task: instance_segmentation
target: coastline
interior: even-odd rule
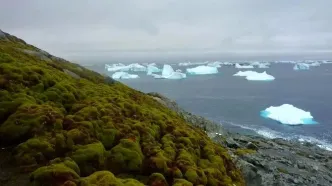
[[[152,97],[170,109],[176,112],[180,115],[189,123],[206,131],[211,139],[217,143],[224,145],[233,158],[235,163],[241,170],[248,186],[260,186],[283,185],[291,186],[294,185],[305,185],[312,186],[317,185],[324,186],[332,185],[332,173],[329,172],[332,170],[332,152],[324,149],[314,144],[305,141],[301,142],[297,140],[289,140],[278,138],[268,138],[261,136],[241,134],[227,131],[219,124],[211,121],[203,117],[192,114],[179,107],[176,102],[169,99],[158,93],[147,93]]]

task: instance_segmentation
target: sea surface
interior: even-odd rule
[[[233,74],[240,70],[230,66],[224,66],[219,69],[219,73],[214,75],[187,75],[186,79],[178,80],[156,79],[143,73],[137,73],[140,77],[139,79],[119,80],[132,88],[145,92],[158,92],[176,101],[180,106],[188,111],[205,117],[219,123],[229,130],[235,132],[261,135],[270,138],[281,138],[312,142],[325,149],[332,150],[332,64],[323,64],[318,67],[313,67],[309,70],[303,71],[293,71],[293,64],[272,64],[270,68],[266,69],[253,69],[259,72],[266,71],[277,79],[273,81],[264,82],[248,81],[243,77],[234,77]],[[293,126],[282,124],[273,120],[267,119],[260,116],[260,112],[270,106],[278,106],[287,103],[309,112],[319,124]],[[102,73],[107,73],[102,65],[100,66],[90,66],[89,68]],[[185,70],[186,67],[178,67],[175,63],[172,68]],[[158,66],[162,69],[162,64]]]

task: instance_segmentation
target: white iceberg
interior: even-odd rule
[[[130,74],[126,72],[115,72],[112,76],[113,79],[134,79],[139,78],[139,76],[135,74]]]
[[[187,67],[186,72],[193,75],[199,75],[210,74],[214,74],[218,73],[218,71],[217,67],[207,66],[201,65],[203,66],[199,66],[192,68],[188,68]]]
[[[161,68],[160,70],[157,66],[154,65],[156,64],[149,64],[147,67],[147,75],[153,75],[151,74],[161,72]]]
[[[210,62],[206,65],[212,67],[220,68],[223,63],[218,61],[214,61],[216,62]]]
[[[270,67],[266,64],[260,64],[259,63],[258,68],[268,68]]]
[[[234,76],[239,76],[246,77],[247,80],[254,81],[271,81],[275,79],[273,76],[268,74],[264,71],[265,72],[260,73],[253,71],[240,71],[233,75]]]
[[[252,75],[252,74],[256,74],[258,72],[252,71],[240,71],[238,72],[232,76],[236,76],[245,77]]]
[[[174,79],[181,79],[186,78],[186,74],[176,71],[174,71],[172,67],[170,65],[166,64],[164,64],[162,72],[162,75],[160,76],[156,75],[152,75],[156,78]]]
[[[310,65],[305,63],[296,63],[293,68],[293,70],[309,70],[310,69]]]
[[[139,71],[146,71],[147,69],[148,68],[144,66],[137,63],[132,64],[128,65],[129,69],[132,71],[138,72]]]
[[[254,68],[252,65],[241,65],[237,63],[235,64],[235,68],[237,68],[241,69],[239,68],[244,69],[248,69],[251,68],[249,69]]]
[[[319,122],[316,122],[310,112],[305,111],[295,107],[293,105],[287,104],[282,104],[284,105],[274,107],[274,106],[269,107],[264,110],[260,112],[260,115],[265,118],[269,118],[277,121],[283,124],[293,125],[308,124],[316,124]]]
[[[207,61],[203,62],[182,62],[177,65],[180,66],[184,66],[199,65],[204,65],[210,63]]]
[[[137,63],[132,64],[128,65],[125,65],[121,63],[117,64],[107,65],[106,63],[105,68],[108,69],[106,70],[110,72],[123,71],[136,71],[134,72],[141,71],[146,71],[147,69],[146,67]]]
[[[314,63],[310,63],[309,66],[315,67],[320,66],[321,63],[319,62],[312,62]]]

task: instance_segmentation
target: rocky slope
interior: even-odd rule
[[[153,96],[165,106],[179,113],[187,121],[193,125],[200,127],[206,131],[214,141],[224,146],[228,147],[228,151],[232,154],[233,160],[242,171],[246,181],[246,185],[251,186],[293,186],[297,185],[302,186],[328,186],[332,185],[332,152],[324,150],[310,143],[300,143],[297,141],[288,141],[281,139],[268,139],[256,136],[251,136],[229,133],[218,124],[210,121],[198,116],[189,113],[180,108],[175,102],[163,96],[156,93],[150,93],[149,95]],[[213,135],[216,131],[223,135]]]
[[[191,125],[181,116],[145,94],[134,90],[120,83],[62,59],[53,56],[46,52],[26,43],[20,39],[1,31],[0,38],[0,185],[55,185],[78,186],[156,185],[171,185],[178,186],[182,185],[241,186],[245,184],[240,171],[236,167],[226,149],[215,143],[199,128]]]

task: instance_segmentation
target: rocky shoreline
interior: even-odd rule
[[[305,186],[328,186],[332,185],[332,160],[332,152],[320,148],[313,144],[307,143],[301,143],[297,141],[289,141],[282,139],[269,139],[257,136],[251,136],[233,133],[228,132],[218,124],[199,116],[194,115],[182,109],[173,101],[157,93],[149,93],[149,95],[167,107],[181,115],[186,121],[206,131],[214,141],[227,147],[236,164],[242,171],[248,186],[294,186],[298,185]]]

